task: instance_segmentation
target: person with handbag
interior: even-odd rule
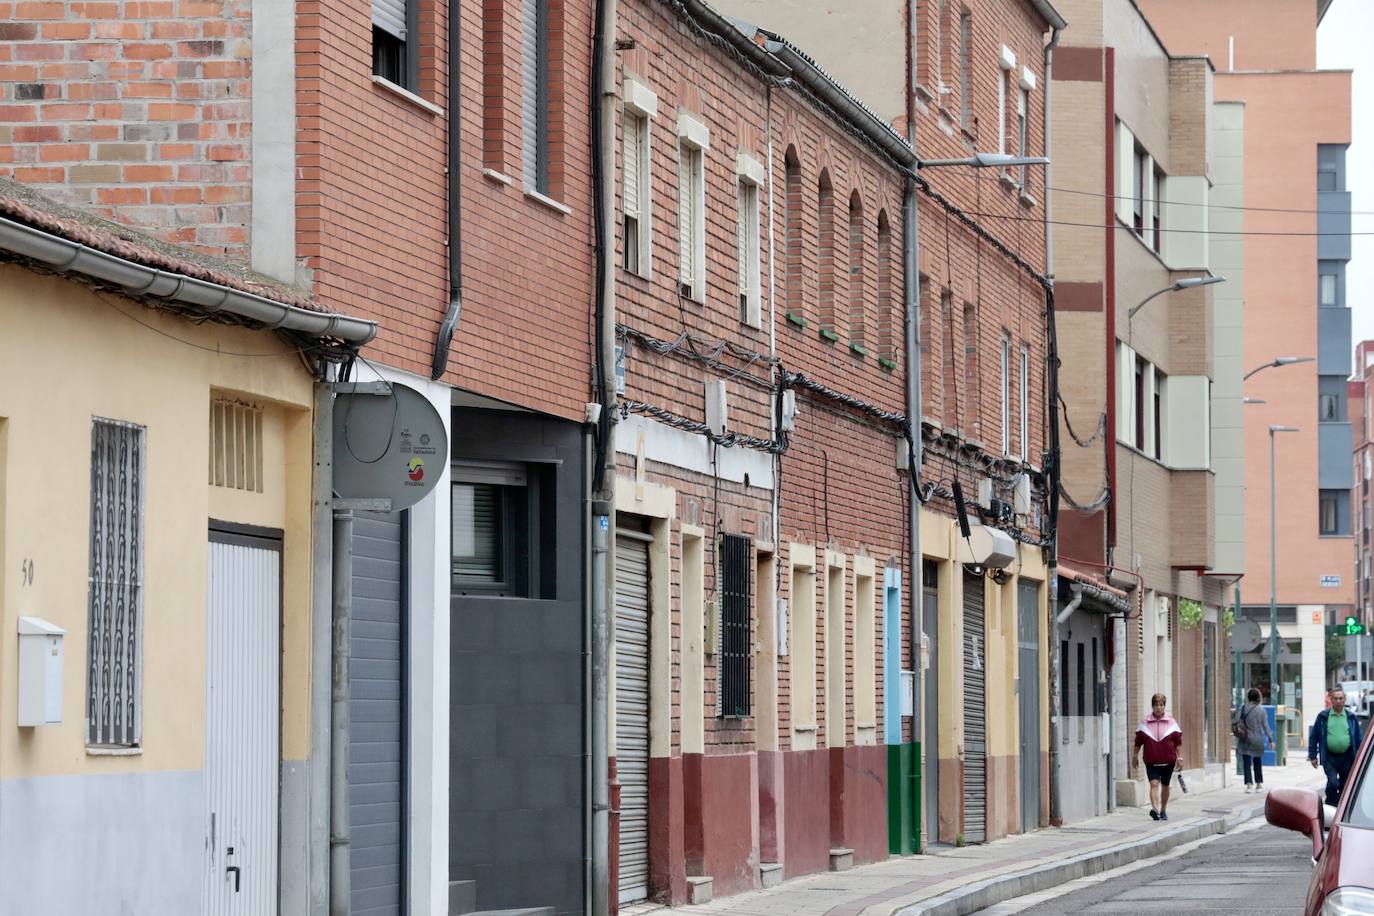
[[[1260,704],[1261,694],[1258,689],[1251,687],[1246,694],[1246,701],[1234,716],[1232,730],[1237,742],[1237,751],[1242,761],[1246,794],[1263,791],[1262,754],[1272,745],[1273,737],[1269,727],[1267,713]]]

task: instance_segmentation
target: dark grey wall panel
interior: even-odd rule
[[[455,596],[451,598],[450,880],[475,880],[478,909],[549,906],[562,915],[584,913],[585,741],[584,471],[583,440],[579,425],[530,415],[466,409],[454,409],[454,460],[524,461],[552,469],[553,491],[545,536],[551,558],[541,598]]]

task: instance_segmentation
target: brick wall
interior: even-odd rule
[[[30,184],[49,195],[136,228],[164,240],[242,262],[248,260],[250,215],[251,73],[251,0],[42,0],[38,2],[0,2],[0,174]]]
[[[698,421],[704,419],[703,387],[707,378],[728,378],[731,428],[759,438],[772,438],[772,336],[776,335],[776,356],[782,366],[894,412],[904,411],[900,254],[901,182],[890,167],[801,97],[782,89],[768,94],[758,77],[717,46],[695,35],[667,3],[638,0],[620,6],[620,39],[635,45],[619,55],[622,68],[657,94],[658,116],[650,120],[653,256],[649,278],[618,270],[618,318],[623,324],[668,342],[689,331],[697,353],[717,353],[718,367],[687,357],[683,343],[674,354],[659,354],[632,338],[626,348],[626,396]],[[786,545],[794,541],[817,546],[817,721],[825,738],[824,549],[872,556],[876,565],[876,612],[881,615],[881,571],[891,557],[902,563],[905,529],[904,480],[896,473],[893,430],[798,392],[800,414],[787,451],[778,460],[781,500],[778,566],[781,598],[791,600]],[[691,112],[710,130],[710,147],[704,158],[707,244],[705,305],[678,297],[678,187],[676,126],[679,111]],[[676,528],[693,517],[711,534],[717,511],[723,531],[752,535],[771,512],[769,491],[738,486],[656,463],[649,474],[679,492],[673,544],[675,577],[680,549]],[[773,197],[761,189],[763,327],[754,329],[741,322],[738,306],[736,160],[741,151],[772,167]],[[715,664],[708,658],[705,695],[708,752],[748,750],[754,743],[753,725],[714,718]],[[779,658],[779,731],[783,749],[790,747],[789,657]],[[845,573],[847,624],[852,634],[854,573],[851,559]],[[833,308],[825,325],[835,339],[819,334],[823,283]],[[881,617],[874,646],[881,718]],[[846,634],[845,675],[853,674],[853,636]],[[822,172],[829,182],[829,211],[822,210]],[[819,244],[825,221],[832,227],[828,252]],[[879,216],[886,224],[887,255],[880,249]],[[846,714],[846,743],[853,742],[853,709]],[[708,559],[706,589],[711,594],[715,564]],[[674,696],[674,750],[681,710]],[[878,356],[894,360],[896,370],[879,365]],[[787,320],[789,309],[805,326]]]

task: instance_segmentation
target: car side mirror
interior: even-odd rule
[[[1298,832],[1312,839],[1312,856],[1314,860],[1320,855],[1324,844],[1322,801],[1314,791],[1291,788],[1277,788],[1268,793],[1265,804],[1265,817],[1269,824]]]

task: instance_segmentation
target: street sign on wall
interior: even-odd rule
[[[1325,588],[1341,588],[1341,575],[1322,575],[1320,578],[1320,587]]]

